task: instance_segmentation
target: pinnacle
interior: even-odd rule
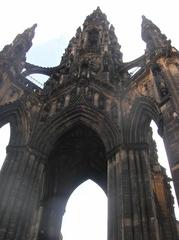
[[[142,16],[142,29],[146,29],[145,28],[150,25],[154,25],[151,20],[150,20],[143,15]]]
[[[150,25],[154,27],[158,28],[153,22],[144,15],[142,15],[142,24],[143,26],[148,25]]]
[[[144,16],[142,16],[142,22],[141,27],[142,25],[141,33],[142,39],[146,42],[147,46],[147,50],[151,52],[152,52],[157,49],[170,49],[171,47],[171,42],[168,40],[167,39],[166,35],[161,33],[161,31],[157,25],[155,25],[152,21],[148,19]]]
[[[114,31],[115,29],[112,23],[110,26],[110,31]]]
[[[36,23],[34,24],[29,28],[28,28],[20,35],[29,38],[29,41],[31,38],[31,41],[34,36],[36,27],[37,27],[37,24]]]
[[[96,11],[95,9],[91,15],[94,15],[92,14],[96,15],[100,15],[101,16],[102,15],[107,16],[100,10],[102,9],[98,6],[96,9]]]
[[[36,23],[34,24],[33,24],[31,28],[35,28],[34,29],[37,27],[37,23]]]
[[[148,17],[147,19],[145,15],[142,15],[142,25],[152,23],[150,19],[149,21]]]
[[[142,15],[142,22],[149,20],[144,16],[146,15]]]
[[[33,32],[33,30],[34,32],[37,26],[37,23],[36,23],[32,25],[33,26],[26,30],[29,30]]]
[[[95,11],[102,13],[102,12],[99,6],[98,6],[96,10]]]
[[[144,30],[148,28],[149,27],[150,27],[157,30],[159,33],[160,31],[160,30],[151,20],[147,18],[143,15],[142,16],[142,30]]]
[[[110,23],[107,21],[107,17],[106,14],[104,14],[101,10],[99,6],[89,15],[88,15],[84,23],[84,26],[86,26],[90,23],[100,24],[104,24],[108,25]]]

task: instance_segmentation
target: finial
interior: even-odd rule
[[[36,26],[37,28],[37,24],[36,23],[31,26],[33,27],[27,28],[24,32],[23,34],[22,32],[22,37],[24,34],[24,38],[26,36],[32,39],[34,37]]]
[[[142,15],[142,26],[144,23],[145,22],[148,20],[145,16],[146,15]]]
[[[145,29],[145,28],[149,28],[150,27],[152,29],[154,29],[158,31],[159,32],[161,32],[159,28],[150,20],[143,15],[142,16],[142,31],[146,30]]]
[[[36,23],[32,25],[33,26],[28,29],[35,30],[36,26],[37,28],[37,23]]]
[[[33,27],[28,28],[22,33],[17,35],[15,39],[13,40],[12,44],[5,46],[3,50],[0,53],[0,55],[5,56],[10,59],[11,59],[11,64],[14,66],[15,72],[20,73],[24,65],[24,63],[26,60],[26,53],[30,48],[32,45],[32,40],[34,36],[35,32],[35,28],[37,27],[37,24],[35,24],[31,26]]]
[[[76,31],[76,38],[78,38],[80,36],[81,32],[81,27],[78,27]]]
[[[142,18],[142,22],[141,27],[142,25],[141,33],[142,39],[146,42],[147,46],[147,51],[150,52],[156,51],[158,49],[164,49],[160,51],[165,51],[166,49],[167,53],[171,47],[171,45],[170,41],[168,41],[166,36],[165,35],[161,33],[160,29],[150,20],[148,19],[143,15]]]
[[[37,23],[35,23],[32,27],[36,28],[37,27]]]
[[[114,32],[115,30],[114,26],[111,24],[110,27],[110,31]]]
[[[98,6],[96,10],[96,11],[101,12],[102,12],[99,6]]]
[[[32,25],[31,30],[32,31],[34,32],[37,26],[37,23],[36,23]]]
[[[87,27],[92,23],[94,26],[94,24],[97,25],[106,25],[108,28],[109,23],[107,19],[107,17],[101,10],[99,6],[92,12],[93,13],[87,16],[85,21],[83,25],[85,29]]]

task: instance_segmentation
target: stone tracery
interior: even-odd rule
[[[0,53],[0,70],[2,81],[0,88],[0,125],[10,122],[13,132],[7,151],[7,159],[0,176],[0,239],[4,240],[17,239],[22,240],[29,239],[39,239],[55,240],[59,239],[60,226],[63,215],[68,194],[71,190],[89,175],[107,191],[109,216],[108,223],[108,238],[114,240],[136,240],[140,239],[153,240],[172,240],[177,238],[172,199],[167,177],[164,170],[158,163],[149,125],[151,120],[155,121],[165,142],[177,195],[179,199],[179,165],[178,161],[179,123],[173,116],[179,112],[179,99],[178,70],[179,58],[178,51],[171,47],[171,43],[151,21],[143,17],[142,28],[142,37],[146,44],[146,51],[144,55],[129,63],[123,63],[120,47],[113,27],[98,7],[91,15],[87,16],[82,29],[78,28],[75,36],[71,40],[63,56],[59,66],[48,68],[41,67],[25,62],[25,54],[31,46],[36,25],[19,35],[12,44],[7,46]],[[43,89],[31,82],[25,77],[33,73],[46,74],[49,78]],[[129,70],[138,66],[138,71],[131,76]],[[60,210],[57,215],[56,203]],[[18,44],[18,55],[15,48]]]

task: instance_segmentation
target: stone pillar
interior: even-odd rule
[[[171,189],[168,177],[167,177],[165,169],[158,164],[153,165],[153,179],[155,198],[157,206],[157,213],[160,231],[160,238],[166,240],[174,240],[178,239],[177,235],[176,222],[173,205],[173,197],[171,191]]]
[[[44,201],[43,207],[43,211],[42,218],[39,231],[39,235],[38,240],[59,240],[62,238],[61,233],[61,228],[62,220],[65,210],[66,201],[64,201],[64,198],[59,196],[56,196]]]
[[[122,169],[122,163],[120,159],[119,153],[109,159],[108,162],[107,184],[108,205],[108,240],[116,240],[121,238],[122,240],[121,236],[123,236],[123,232],[122,225],[123,225],[122,220],[122,216],[123,208],[122,203],[123,205],[122,194],[122,176],[121,171],[122,173],[121,167]]]
[[[164,127],[163,138],[167,154],[170,167],[173,181],[178,202],[179,204],[179,146],[178,148],[179,140],[179,115],[177,115],[176,111],[171,101],[166,103],[161,107],[163,118]]]
[[[34,214],[38,207],[40,196],[40,192],[42,188],[43,163],[40,161],[39,156],[34,154],[28,147],[15,147],[9,146],[7,149],[7,156],[0,175],[0,240],[12,240],[19,239],[23,240],[32,239],[32,234],[31,227]]]
[[[158,223],[157,224],[156,211],[154,201],[153,194],[150,171],[150,167],[148,161],[147,150],[144,148],[136,148],[136,146],[126,146],[120,148],[118,153],[110,159],[108,161],[108,240],[159,240]]]
[[[163,137],[165,145],[169,163],[171,171],[173,181],[177,198],[179,205],[179,146],[179,96],[179,85],[178,83],[179,79],[179,75],[178,58],[173,57],[171,58],[165,59],[165,61],[160,60],[162,65],[163,63],[163,69],[162,71],[164,79],[168,88],[169,96],[168,101],[164,101],[160,104],[161,106],[160,108],[162,113],[164,125],[164,132]]]

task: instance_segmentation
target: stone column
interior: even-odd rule
[[[40,196],[40,189],[42,189],[43,164],[39,158],[39,156],[34,154],[32,150],[27,147],[15,147],[9,146],[7,149],[7,156],[0,175],[0,240],[12,240],[19,239],[23,240],[32,239],[31,237],[33,234],[31,231],[31,226],[34,214],[38,207]]]
[[[62,237],[61,233],[61,229],[62,219],[65,211],[66,201],[65,201],[63,196],[55,196],[45,201],[44,200],[43,209],[42,220],[40,226],[38,240],[60,240]]]
[[[122,169],[122,163],[120,158],[119,153],[109,159],[108,162],[107,184],[108,205],[108,240],[115,240],[120,239],[122,240],[121,236],[123,236],[123,227],[122,229],[123,223],[122,215],[123,211],[123,206],[122,193],[123,195],[122,186],[122,173],[121,175]]]
[[[176,222],[173,205],[173,197],[172,195],[169,181],[165,171],[159,164],[157,164],[153,166],[153,180],[155,197],[157,204],[157,213],[159,221],[160,235],[161,239],[170,240],[174,240],[178,239],[177,235]]]
[[[168,88],[169,96],[168,100],[161,103],[161,107],[160,107],[162,114],[163,119],[164,129],[163,137],[165,145],[169,163],[170,167],[177,198],[179,205],[179,96],[179,83],[178,85],[179,77],[179,68],[177,63],[178,59],[174,57],[166,59],[165,59],[162,72],[163,76]]]
[[[154,203],[150,172],[150,167],[148,161],[147,150],[142,146],[134,146],[130,146],[120,147],[119,152],[108,161],[108,240],[159,240],[158,225],[156,215],[156,211]]]
[[[171,171],[172,177],[178,202],[179,204],[179,116],[177,116],[175,111],[173,111],[173,106],[172,108],[171,103],[168,102],[162,107],[164,124],[164,129],[163,138],[165,145],[166,150]]]

